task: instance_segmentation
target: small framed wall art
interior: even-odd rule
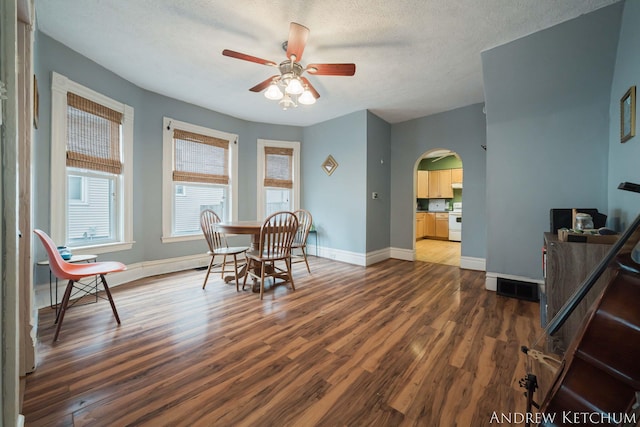
[[[330,176],[335,170],[338,166],[338,164],[334,158],[330,154],[322,164],[322,169]]]
[[[636,105],[636,86],[634,85],[625,93],[620,102],[620,130],[621,144],[632,138],[635,134]]]

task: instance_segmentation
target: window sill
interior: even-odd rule
[[[172,236],[166,236],[161,237],[162,243],[171,243],[187,241],[203,240],[204,238],[203,234],[201,233],[199,234],[188,235]]]
[[[116,252],[133,249],[132,248],[135,241],[129,242],[121,242],[93,245],[70,247],[68,248],[75,254],[95,254]]]

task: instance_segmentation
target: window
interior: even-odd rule
[[[265,218],[272,213],[284,210],[293,211],[299,208],[299,176],[300,172],[299,147],[299,142],[258,140],[258,218]]]
[[[163,242],[168,242],[203,238],[200,226],[200,213],[206,209],[213,209],[223,221],[229,221],[236,218],[237,192],[235,182],[237,182],[237,136],[167,118],[164,120],[163,153]]]
[[[85,170],[68,168],[68,183],[69,187],[67,211],[67,245],[72,247],[77,246],[84,246],[104,242],[117,242],[118,219],[115,196],[117,192],[118,182],[117,176],[107,176]],[[76,199],[75,186],[78,181],[84,184],[82,199]]]
[[[51,235],[54,241],[77,249],[90,248],[92,252],[97,253],[130,249],[132,245],[132,182],[133,108],[123,104],[76,83],[57,73],[53,73],[52,84],[52,140],[51,163]]]
[[[87,203],[87,185],[86,180],[83,176],[73,175],[68,175],[68,200],[69,204],[83,204]]]

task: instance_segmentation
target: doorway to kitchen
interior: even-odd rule
[[[453,151],[445,149],[435,149],[426,152],[416,161],[414,183],[415,204],[414,209],[414,228],[415,232],[414,249],[414,259],[417,261],[459,266],[461,254],[462,214],[463,170],[462,161],[459,155]]]

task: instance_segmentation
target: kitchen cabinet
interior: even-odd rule
[[[424,170],[417,170],[417,198],[429,198],[429,188],[428,181],[429,175],[428,171]]]
[[[424,215],[423,224],[424,229],[422,237],[441,239],[448,239],[448,213],[444,212],[427,212],[421,214]],[[418,222],[418,217],[421,213],[417,213],[416,217]],[[418,225],[416,227],[418,230]]]
[[[435,213],[435,235],[437,238],[448,239],[449,228],[448,225],[448,221],[449,213]]]
[[[545,278],[540,300],[541,318],[550,321],[571,296],[580,286],[584,280],[609,252],[612,244],[566,242],[560,241],[555,233],[544,233],[544,242],[546,253],[544,262]],[[590,307],[610,280],[612,273],[611,269],[606,269],[594,286],[581,302],[548,344],[548,350],[559,354],[563,354],[580,329],[582,322]]]
[[[429,171],[428,176],[429,198],[453,198],[453,190],[451,186],[452,178],[451,169],[446,169],[444,170],[437,170]]]
[[[463,180],[463,169],[461,168],[457,168],[455,169],[451,169],[451,183],[454,184],[462,184]]]
[[[435,227],[436,217],[436,213],[430,212],[429,213],[425,213],[424,234],[425,237],[435,237],[436,232]]]
[[[417,213],[416,216],[416,240],[419,239],[423,238],[425,235],[425,219],[426,213]]]

